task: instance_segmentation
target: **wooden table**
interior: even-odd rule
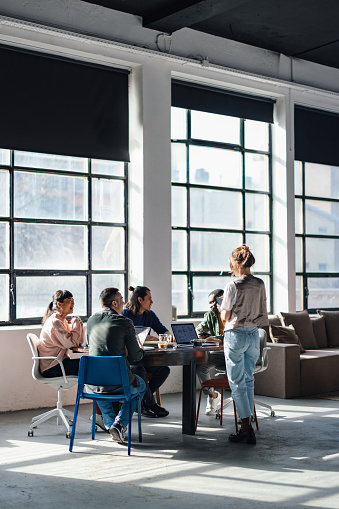
[[[205,346],[193,348],[189,347],[185,347],[162,349],[146,350],[144,358],[142,362],[145,367],[150,366],[183,366],[183,385],[182,408],[182,434],[195,435],[196,406],[196,364],[201,364],[208,361],[208,352],[213,351],[223,350],[223,346]],[[88,348],[79,347],[71,349],[75,353],[79,353],[88,354]]]

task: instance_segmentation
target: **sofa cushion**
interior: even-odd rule
[[[317,349],[318,347],[314,333],[310,317],[307,311],[303,311],[299,312],[291,313],[281,312],[283,320],[285,326],[292,325],[293,326],[302,346],[305,350],[310,349]]]
[[[322,316],[320,316],[316,318],[311,318],[312,325],[313,327],[313,331],[319,348],[327,348],[328,346],[326,330],[325,325],[325,318]]]
[[[319,315],[324,317],[325,321],[326,332],[327,338],[327,342],[329,347],[339,346],[339,311],[330,311],[316,310]]]
[[[300,353],[305,352],[301,344],[293,326],[294,325],[284,326],[280,326],[272,325],[269,327],[270,331],[270,335],[272,342],[277,343],[294,344],[298,344],[300,347]]]
[[[271,314],[273,315],[268,315],[269,325],[281,326],[283,325],[281,320],[279,316],[275,315]]]

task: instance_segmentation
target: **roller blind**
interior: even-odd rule
[[[101,66],[95,66],[73,60],[55,58],[49,56],[0,47],[1,83],[0,147],[20,150],[122,161],[129,161],[128,140],[128,72]]]
[[[273,100],[254,97],[247,95],[237,94],[222,90],[198,85],[176,80],[172,80],[172,106],[225,115],[265,122],[273,123]]]
[[[301,161],[317,163],[329,165],[339,166],[339,152],[338,148],[339,130],[339,115],[332,114],[324,111],[305,108],[300,106],[295,106],[295,159]]]

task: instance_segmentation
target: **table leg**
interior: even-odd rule
[[[196,366],[194,361],[191,361],[189,365],[183,365],[183,386],[182,409],[182,434],[195,435],[196,404]]]

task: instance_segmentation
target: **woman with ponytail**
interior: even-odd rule
[[[238,413],[242,421],[241,428],[237,433],[229,436],[230,442],[245,442],[249,444],[256,444],[256,438],[251,423],[251,417],[254,412],[254,374],[256,362],[260,353],[258,328],[268,326],[268,321],[266,303],[266,296],[264,282],[251,274],[251,268],[256,261],[247,244],[243,244],[232,252],[229,259],[230,269],[237,278],[227,284],[224,291],[224,296],[221,306],[221,317],[226,322],[224,332],[224,349],[227,374],[232,393],[232,397],[236,405]]]
[[[133,324],[137,326],[151,327],[157,334],[169,333],[166,327],[162,324],[157,316],[151,309],[153,302],[150,289],[144,286],[138,286],[134,288],[130,285],[129,289],[131,293],[126,307],[123,311],[124,316],[132,320]],[[143,416],[151,418],[158,417],[166,417],[170,412],[157,404],[154,397],[154,392],[162,385],[169,375],[170,371],[169,366],[148,366],[147,371],[141,363],[136,365],[131,365],[131,369],[133,373],[141,377],[146,382],[146,392],[141,405],[141,412]],[[158,337],[148,336],[148,339],[153,339],[157,341]],[[151,376],[148,382],[149,375]]]
[[[44,357],[58,357],[63,363],[66,374],[71,375],[77,375],[79,367],[79,359],[70,359],[67,355],[67,350],[72,347],[77,346],[85,342],[83,323],[79,317],[73,317],[70,323],[67,322],[66,316],[73,313],[74,305],[74,301],[72,293],[67,290],[59,290],[54,293],[51,301],[48,306],[42,321],[43,325],[38,346],[39,356]],[[48,378],[62,376],[61,368],[58,362],[52,359],[40,359],[40,370],[43,376]]]

